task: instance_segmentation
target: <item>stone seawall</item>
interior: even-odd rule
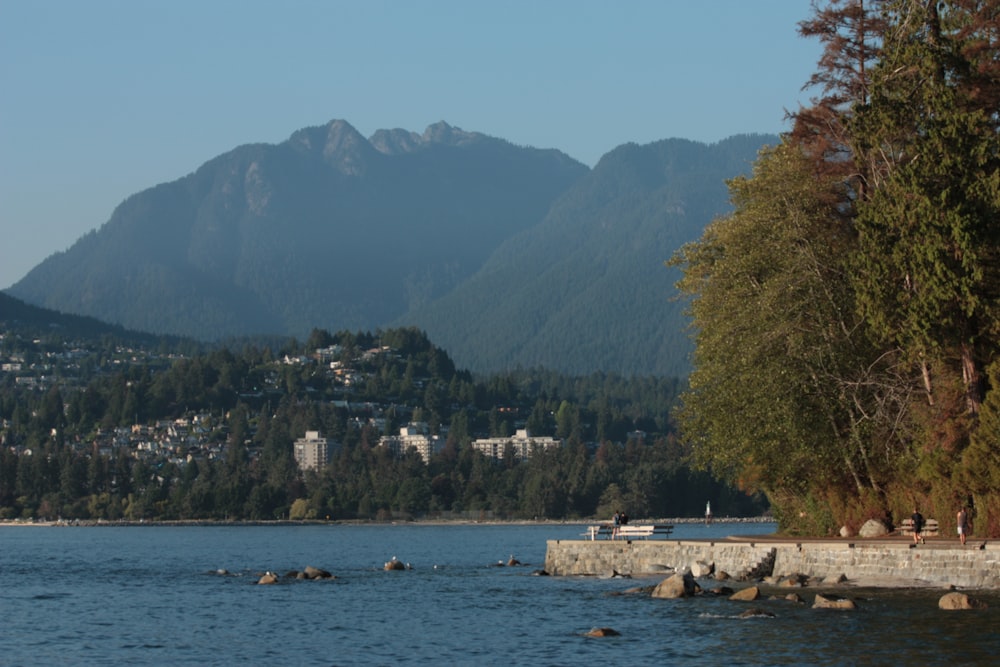
[[[835,576],[843,572],[850,580],[899,581],[928,585],[953,586],[964,588],[1000,589],[1000,545],[988,545],[984,548],[922,545],[911,549],[908,544],[827,543],[819,545],[794,544],[778,547],[774,575],[784,575],[798,572],[819,577]]]
[[[547,544],[545,570],[552,575],[586,575],[605,576],[610,574],[655,575],[690,567],[697,562],[714,563],[715,569],[724,571],[736,578],[801,574],[811,577],[847,577],[848,581],[860,584],[891,586],[955,586],[963,588],[1000,589],[1000,546],[988,544],[983,549],[971,547],[961,548],[956,545],[921,545],[913,549],[904,541],[874,543],[763,541],[700,541],[678,540],[617,541],[603,540],[549,540]]]
[[[545,571],[554,575],[605,575],[613,573],[640,575],[658,574],[690,566],[698,561],[715,564],[716,569],[725,571],[734,577],[745,577],[756,571],[770,574],[775,552],[773,545],[752,543],[660,540],[594,540],[549,540],[547,544]]]

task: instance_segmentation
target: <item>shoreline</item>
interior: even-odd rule
[[[260,526],[369,525],[392,526],[404,525],[423,526],[473,525],[526,526],[587,526],[608,521],[592,519],[543,520],[461,519],[430,518],[426,519],[371,520],[354,519],[326,520],[317,519],[299,520],[280,519],[276,520],[233,520],[211,519],[153,520],[62,519],[41,521],[29,520],[0,520],[0,528],[5,527],[145,527],[168,526],[176,527],[231,526]],[[760,516],[756,517],[725,517],[713,518],[711,524],[754,524],[776,523],[772,517]],[[662,524],[704,524],[704,518],[679,517],[633,520],[635,524],[651,523]]]
[[[1000,543],[981,538],[962,546],[956,538],[929,538],[927,542],[914,546],[909,536],[894,535],[877,538],[786,538],[775,535],[743,535],[717,539],[638,540],[548,540],[545,571],[557,576],[601,576],[610,572],[632,575],[659,575],[703,563],[726,572],[737,580],[746,581],[775,577],[801,583],[803,579],[837,588],[937,588],[946,587],[1000,591],[1000,574],[996,569]]]

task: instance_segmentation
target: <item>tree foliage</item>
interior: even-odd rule
[[[0,419],[4,446],[0,452],[0,517],[107,519],[374,519],[429,516],[564,518],[593,516],[608,485],[617,484],[632,515],[695,515],[706,498],[732,515],[762,512],[762,498],[729,492],[725,484],[687,472],[687,451],[676,444],[668,411],[680,388],[679,380],[612,376],[568,377],[540,369],[478,379],[456,369],[449,357],[414,328],[363,333],[314,331],[305,346],[289,342],[281,354],[297,359],[322,348],[338,349],[362,382],[346,387],[314,361],[286,363],[250,346],[239,353],[222,348],[160,364],[133,351],[129,354],[146,362],[94,364],[92,378],[82,387],[58,384],[43,392],[5,383],[0,386]],[[494,433],[509,435],[528,424],[535,434],[565,433],[566,447],[540,452],[523,464],[511,456],[495,463],[470,447],[472,439]],[[412,419],[424,419],[437,433],[447,431],[447,445],[427,463],[412,450],[397,458],[378,444],[379,437]],[[188,419],[198,416],[198,446],[172,443],[156,457],[139,450],[122,434]],[[321,470],[300,472],[292,453],[293,442],[308,430],[318,430],[339,445],[332,462]],[[602,433],[596,453],[585,445]],[[383,405],[387,425],[376,426]]]
[[[766,489],[787,530],[830,531],[874,517],[891,519],[919,504],[949,517],[959,504],[972,504],[994,528],[1000,521],[996,480],[970,468],[995,458],[995,373],[987,378],[982,370],[998,355],[1000,279],[1000,191],[998,3],[991,1],[833,0],[800,25],[802,33],[824,42],[824,53],[810,82],[822,91],[811,107],[796,112],[794,128],[779,147],[761,152],[751,177],[730,182],[736,212],[713,223],[698,242],[684,248],[674,261],[685,266],[680,286],[690,297],[696,344],[696,368],[678,416],[698,462],[722,477]],[[986,415],[978,417],[985,396]]]

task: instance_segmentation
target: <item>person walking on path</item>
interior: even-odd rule
[[[962,545],[966,544],[968,529],[968,514],[965,507],[961,507],[957,515],[957,530],[960,541]]]
[[[923,515],[915,508],[911,517],[914,542],[914,545],[925,542],[922,536],[922,529],[925,523]]]
[[[710,501],[707,501],[706,505],[705,516],[705,524],[707,525],[712,522],[712,517]]]

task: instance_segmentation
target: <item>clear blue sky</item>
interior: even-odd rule
[[[289,1],[233,0],[0,0],[0,288],[8,287],[52,253],[67,249],[82,235],[103,225],[123,198],[148,187],[183,177],[211,158],[246,142],[280,143],[298,129],[344,118],[366,136],[383,127],[421,131],[438,120],[524,145],[559,149],[589,165],[620,144],[678,137],[711,143],[738,133],[787,131],[784,114],[810,98],[801,88],[815,68],[821,45],[797,36],[797,23],[810,16],[810,0],[293,0]]]

